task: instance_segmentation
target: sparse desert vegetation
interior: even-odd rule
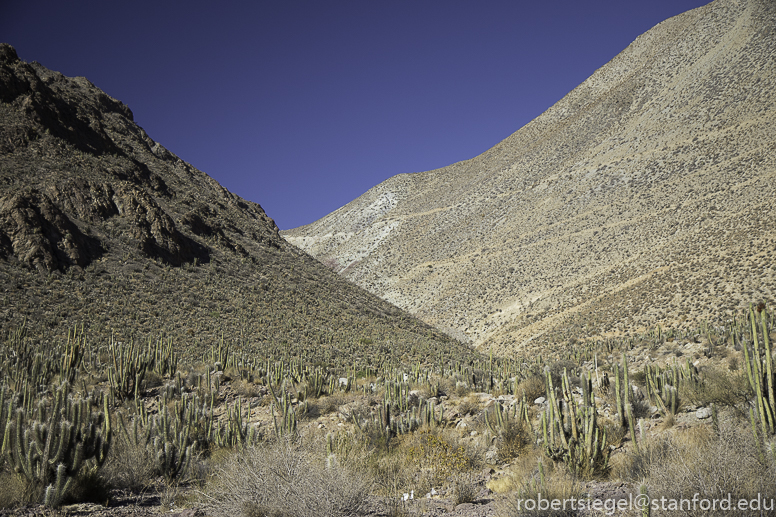
[[[11,45],[0,46],[0,515],[201,515],[239,517],[346,516],[455,516],[740,514],[776,515],[776,370],[774,364],[774,188],[773,57],[776,8],[768,1],[716,2],[659,24],[539,118],[483,155],[445,169],[393,178],[326,219],[285,236],[319,256],[326,266],[287,243],[262,208],[231,193],[148,137],[126,106],[89,83],[20,60]]]
[[[47,354],[37,349],[24,327],[5,333],[0,350],[2,447],[2,507],[22,512],[86,505],[97,513],[132,504],[139,513],[190,508],[208,515],[439,515],[456,509],[481,508],[499,515],[583,515],[576,510],[556,512],[526,508],[526,501],[536,497],[597,501],[623,500],[643,492],[655,499],[726,498],[776,497],[772,489],[776,480],[774,371],[772,341],[776,333],[776,320],[762,303],[720,327],[701,326],[686,334],[660,328],[641,335],[558,346],[552,354],[530,358],[464,357],[437,363],[386,361],[373,369],[351,364],[347,357],[332,357],[316,366],[294,359],[310,352],[293,346],[264,357],[248,356],[225,342],[198,357],[180,358],[173,339],[121,344],[92,341],[86,331],[74,329]],[[700,351],[691,359],[674,353],[690,345]],[[654,515],[670,515],[672,510],[655,509]],[[659,356],[646,361],[645,351]]]

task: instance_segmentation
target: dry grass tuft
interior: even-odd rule
[[[543,376],[538,375],[534,375],[519,382],[515,391],[516,398],[520,399],[524,396],[527,402],[531,403],[538,398],[544,396],[546,392],[546,382]]]
[[[238,517],[279,516],[316,517],[323,515],[334,517],[356,515],[363,511],[371,483],[362,473],[355,472],[334,462],[328,463],[311,449],[296,443],[282,442],[277,444],[247,449],[233,455],[209,480],[202,495],[202,502],[208,515],[215,517]]]
[[[472,503],[477,499],[478,491],[476,486],[470,474],[461,474],[453,477],[450,484],[452,491],[452,498],[455,505],[466,503]]]
[[[100,473],[107,483],[115,487],[138,491],[152,483],[155,476],[155,466],[150,452],[144,444],[133,442],[124,432],[119,432],[115,437],[110,449],[108,457]]]
[[[685,400],[697,406],[707,406],[712,404],[735,407],[744,403],[751,396],[751,390],[747,379],[743,371],[728,372],[718,368],[713,368],[705,371],[700,383],[683,383],[680,388],[679,396],[681,400]]]
[[[760,496],[772,496],[773,487],[776,482],[776,468],[772,458],[754,438],[750,430],[744,423],[720,422],[719,434],[715,434],[709,427],[703,426],[681,432],[665,433],[644,442],[638,452],[630,452],[630,463],[623,466],[617,474],[628,480],[635,482],[641,479],[646,479],[652,499],[663,497],[673,500],[692,499],[696,494],[705,499],[724,499],[731,495],[734,510],[738,499],[753,500]],[[681,510],[684,515],[749,515],[749,512],[703,510],[699,507]],[[652,515],[668,515],[677,513],[658,511]]]
[[[526,449],[530,447],[534,441],[534,433],[528,426],[527,422],[521,418],[515,419],[510,418],[505,421],[504,429],[500,432],[496,443],[499,461],[508,462],[522,455]]]
[[[9,509],[14,508],[20,505],[32,502],[37,499],[37,495],[33,490],[30,484],[22,476],[10,471],[0,471],[0,486],[2,486],[2,490],[0,490],[0,509]]]
[[[585,486],[562,466],[554,467],[539,461],[529,473],[520,477],[513,471],[514,488],[509,495],[499,501],[499,515],[506,517],[528,516],[539,517],[572,516],[578,513],[570,506],[556,510],[550,508],[544,509],[540,502],[546,500],[570,501],[574,499],[580,499]]]

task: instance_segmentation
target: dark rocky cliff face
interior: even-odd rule
[[[58,336],[64,339],[73,325],[84,325],[94,340],[171,337],[181,349],[199,355],[221,339],[248,353],[259,353],[271,346],[300,346],[324,355],[342,355],[341,346],[362,350],[361,340],[367,338],[375,345],[363,355],[395,349],[397,356],[434,356],[428,349],[471,351],[384,301],[351,284],[280,237],[277,226],[258,204],[240,198],[154,141],[134,121],[130,109],[83,78],[69,78],[35,63],[21,62],[12,46],[0,43],[0,336],[23,325],[43,343]]]
[[[104,93],[84,78],[68,78],[34,63],[21,62],[12,46],[0,44],[0,205],[0,257],[12,258],[43,271],[64,270],[72,266],[85,267],[111,248],[125,246],[171,265],[209,261],[214,248],[247,257],[255,245],[284,246],[276,226],[258,205],[239,198],[153,141],[134,121],[129,107]]]

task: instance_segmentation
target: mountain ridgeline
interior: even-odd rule
[[[648,31],[543,114],[480,156],[438,170],[393,176],[340,209],[311,224],[280,234],[347,278],[426,321],[488,350],[518,350],[571,338],[643,330],[659,325],[695,324],[776,295],[776,3],[769,0],[718,0],[662,22]]]
[[[84,327],[91,338],[106,343],[111,339],[172,339],[184,353],[203,354],[216,343],[291,357],[307,352],[310,362],[320,355],[350,364],[432,357],[435,351],[472,356],[472,350],[344,279],[282,239],[275,224],[258,204],[242,199],[153,140],[134,122],[131,110],[81,77],[69,78],[35,63],[22,62],[11,45],[0,43],[0,283],[1,289],[0,326],[6,334],[24,326],[34,338],[45,341],[64,336],[73,326]]]

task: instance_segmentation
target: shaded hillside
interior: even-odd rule
[[[95,340],[166,336],[196,353],[220,340],[253,349],[287,343],[332,354],[340,353],[353,363],[353,352],[408,359],[407,354],[421,354],[423,349],[470,351],[384,301],[351,284],[280,238],[276,225],[259,206],[227,191],[210,177],[173,155],[135,124],[131,110],[81,77],[71,79],[38,64],[21,62],[10,45],[0,44],[0,311],[0,327],[11,330],[26,322],[32,336],[61,336],[75,324],[83,324]]]
[[[507,350],[559,339],[572,330],[579,336],[706,319],[776,294],[776,212],[773,208],[776,187],[776,4],[767,0],[720,0],[667,20],[648,31],[549,110],[482,155],[435,171],[394,176],[316,223],[282,233],[286,239],[315,256],[347,278],[429,322],[483,346]]]

